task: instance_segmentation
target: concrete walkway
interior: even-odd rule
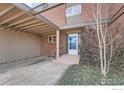
[[[79,64],[79,55],[70,55],[66,54],[62,56],[58,59],[53,60],[53,63],[64,64],[68,65]]]
[[[51,62],[47,60],[39,61],[43,59],[41,58],[34,58],[36,59],[32,59],[24,60],[19,62],[15,62],[7,64],[0,65],[0,85],[52,85],[56,84],[56,83],[60,78],[69,66],[68,65],[60,64],[51,63]]]

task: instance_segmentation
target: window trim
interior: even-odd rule
[[[56,35],[49,35],[48,36],[48,43],[56,43],[56,41],[53,41],[53,38],[55,36],[56,38]],[[49,37],[51,37],[52,38],[51,42],[49,41]]]

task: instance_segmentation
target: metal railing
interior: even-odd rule
[[[59,48],[59,56],[63,56],[62,55],[67,53],[66,48],[62,46],[60,47]],[[51,51],[52,59],[53,61],[56,57],[56,52],[57,48],[56,48]]]

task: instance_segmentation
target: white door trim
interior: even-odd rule
[[[78,33],[73,33],[75,34],[68,34],[68,54],[77,55],[78,55]]]

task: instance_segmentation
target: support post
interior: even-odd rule
[[[59,44],[60,33],[59,30],[56,30],[56,59],[60,58],[59,57],[59,46],[60,42]]]

